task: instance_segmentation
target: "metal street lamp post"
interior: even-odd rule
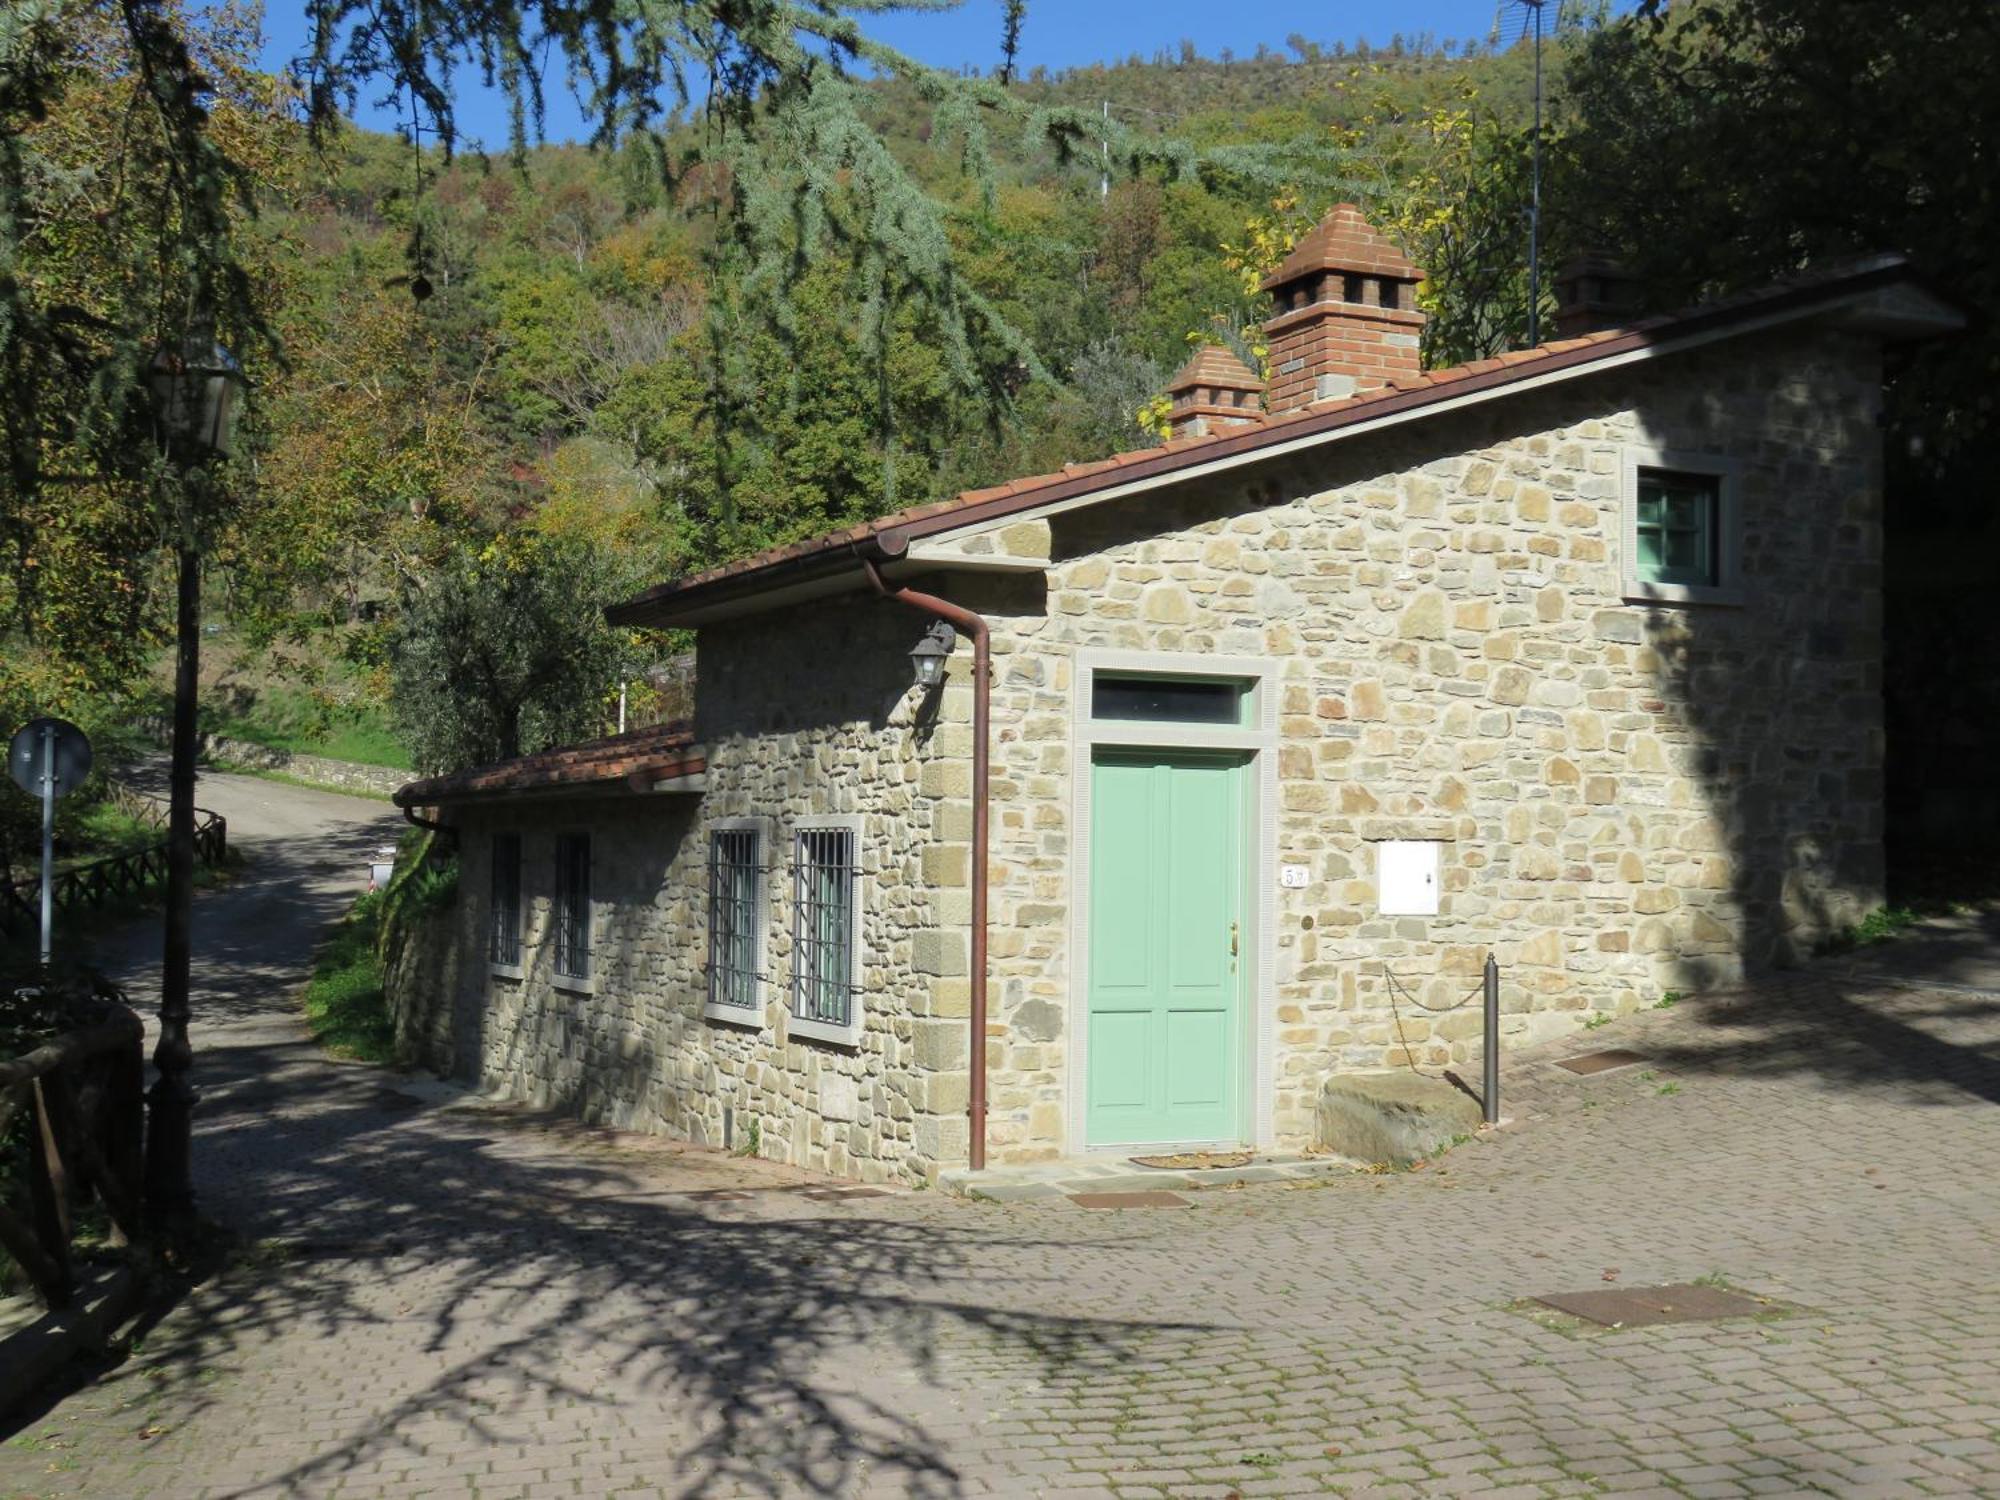
[[[197,1095],[188,1078],[192,1055],[188,1037],[194,856],[194,803],[200,619],[200,557],[193,518],[187,509],[186,490],[191,477],[230,450],[244,382],[238,363],[208,335],[192,335],[176,349],[163,349],[153,359],[149,376],[163,450],[182,471],[182,510],[178,551],[177,656],[170,787],[168,861],[159,1038],[153,1058],[158,1077],[147,1096],[146,1196],[151,1207],[171,1213],[192,1209],[191,1122]]]

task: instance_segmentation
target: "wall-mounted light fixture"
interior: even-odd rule
[[[942,619],[933,622],[924,635],[910,651],[915,684],[918,688],[927,692],[935,688],[943,679],[946,664],[955,646],[956,633],[952,625]]]

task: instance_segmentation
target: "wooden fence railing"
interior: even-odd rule
[[[22,1270],[51,1310],[67,1305],[76,1293],[73,1246],[76,1211],[96,1199],[109,1217],[114,1242],[132,1243],[141,1233],[144,1109],[143,1025],[120,992],[102,980],[95,980],[86,999],[72,1000],[62,1008],[73,1028],[17,1058],[0,1062],[0,1143],[12,1144],[12,1167],[0,1200],[0,1245]],[[33,1003],[37,990],[15,990],[11,999]]]
[[[167,869],[167,844],[162,843],[56,872],[52,884],[54,907],[60,912],[85,907],[97,909],[114,900],[142,893],[165,880]],[[35,929],[39,922],[40,880],[36,878],[0,883],[0,935]],[[198,863],[221,863],[227,852],[227,820],[210,810],[196,808],[195,852]]]

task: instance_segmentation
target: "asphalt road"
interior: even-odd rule
[[[238,1015],[270,986],[301,981],[318,938],[366,886],[368,860],[375,847],[394,841],[406,825],[398,813],[384,803],[255,777],[203,771],[197,782],[197,804],[226,818],[230,845],[243,855],[243,866],[225,886],[197,894],[193,928],[197,1027],[206,1014]],[[148,1013],[157,1007],[163,924],[157,913],[98,937],[88,957],[127,988],[134,1004]],[[166,795],[165,760],[143,766],[127,780],[144,790]]]

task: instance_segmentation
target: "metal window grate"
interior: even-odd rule
[[[517,833],[498,833],[492,839],[490,957],[493,963],[518,967],[521,959],[521,840]]]
[[[709,934],[708,981],[710,1005],[755,1008],[762,976],[758,969],[759,910],[762,878],[758,832],[753,828],[715,830],[711,837],[709,863]]]
[[[555,903],[555,972],[566,977],[582,979],[590,977],[590,840],[588,834],[563,834],[556,840]]]
[[[839,1026],[850,1025],[853,1017],[857,871],[854,832],[848,829],[808,829],[796,831],[794,868],[794,935],[792,1011],[799,1019]]]

